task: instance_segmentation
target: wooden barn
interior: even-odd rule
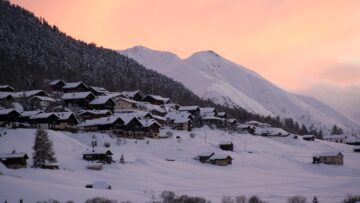
[[[136,91],[124,91],[120,93],[121,96],[132,100],[138,101],[142,101],[144,99],[145,95],[139,90],[134,90]]]
[[[332,165],[343,165],[343,159],[344,157],[342,153],[340,152],[323,152],[325,153],[321,153],[313,155],[313,164],[317,164],[322,163]]]
[[[0,154],[0,161],[8,168],[14,169],[27,167],[27,161],[25,161],[29,158],[28,155],[25,153],[17,153],[14,151],[11,153],[4,153]]]
[[[33,128],[51,129],[55,129],[58,122],[59,118],[55,113],[39,113],[29,118],[29,122]]]
[[[200,110],[199,106],[182,106],[178,108],[178,111],[185,111],[191,113],[193,116],[198,117],[200,116]]]
[[[91,92],[75,92],[73,93],[65,93],[62,97],[63,100],[65,105],[76,105],[84,107],[87,107],[89,103],[90,102],[95,99],[95,95]]]
[[[101,149],[87,149],[83,154],[83,160],[90,161],[95,161],[104,163],[111,164],[113,160],[112,161],[112,157],[113,153],[109,150]]]
[[[21,115],[19,112],[14,109],[1,109],[0,112],[0,126],[2,126],[8,128],[15,128],[19,126],[19,118]]]
[[[111,116],[107,117],[103,117],[95,119],[89,120],[85,120],[77,126],[84,130],[87,131],[105,131],[121,129],[124,127],[124,122],[120,117],[116,116]]]
[[[219,143],[219,148],[225,151],[233,151],[233,143],[229,141],[224,141]]]
[[[233,158],[231,156],[227,155],[223,155],[219,154],[221,155],[215,155],[211,156],[209,162],[210,160],[210,163],[215,165],[224,166],[231,165],[232,163]]]
[[[142,101],[152,103],[150,104],[159,105],[163,105],[172,103],[173,102],[169,99],[171,98],[165,98],[161,96],[157,95],[153,95],[149,94],[144,97]]]
[[[59,118],[56,124],[55,128],[60,130],[64,130],[70,128],[71,128],[79,124],[79,120],[78,119],[73,112],[56,112],[55,115],[59,117]]]
[[[137,101],[131,99],[120,97],[114,100],[116,105],[115,106],[114,108],[117,109],[137,109]]]

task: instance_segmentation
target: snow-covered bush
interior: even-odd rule
[[[91,199],[88,199],[84,202],[87,203],[117,203],[117,202],[116,200],[112,200],[102,197],[95,197]]]

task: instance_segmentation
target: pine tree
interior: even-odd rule
[[[53,149],[53,142],[49,139],[48,134],[45,130],[41,129],[37,129],[35,136],[35,139],[33,149],[34,150],[33,157],[33,167],[36,168],[42,167],[47,163],[54,163],[56,162],[55,153]]]
[[[123,164],[125,164],[125,162],[123,154],[122,154],[120,159],[120,163]]]

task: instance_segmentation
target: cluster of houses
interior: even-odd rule
[[[74,131],[78,130],[108,132],[118,136],[130,138],[142,138],[146,137],[155,138],[159,138],[161,127],[168,126],[174,129],[191,131],[192,127],[198,127],[204,124],[219,127],[226,127],[234,129],[238,126],[236,119],[228,119],[225,112],[217,112],[215,108],[208,107],[204,108],[197,106],[181,106],[172,102],[170,98],[149,94],[146,95],[139,90],[133,91],[111,92],[101,87],[90,86],[81,81],[68,83],[61,80],[55,80],[50,82],[47,90],[36,90],[15,92],[13,87],[6,85],[0,85],[0,126],[8,128],[37,128]],[[14,108],[14,103],[20,104],[21,108]]]
[[[231,165],[232,163],[233,158],[229,155],[223,154],[216,154],[213,152],[204,152],[197,155],[194,159],[199,161],[202,163],[209,163],[214,165],[223,166]],[[233,143],[229,141],[224,141],[219,143],[219,148],[224,151],[233,151],[234,149]]]

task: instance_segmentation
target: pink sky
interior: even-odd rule
[[[308,88],[310,84],[322,81],[342,86],[360,84],[360,1],[304,0],[256,0],[252,1],[244,0],[199,0],[195,1],[189,0],[174,1],[164,0],[107,0],[103,1],[93,0],[12,0],[11,2],[18,4],[33,12],[38,16],[44,17],[49,23],[57,25],[61,30],[74,37],[89,42],[95,42],[97,45],[113,49],[124,49],[137,45],[141,45],[158,50],[165,50],[173,52],[184,58],[196,51],[211,49],[223,56],[259,73],[274,83],[286,89],[293,90]]]

